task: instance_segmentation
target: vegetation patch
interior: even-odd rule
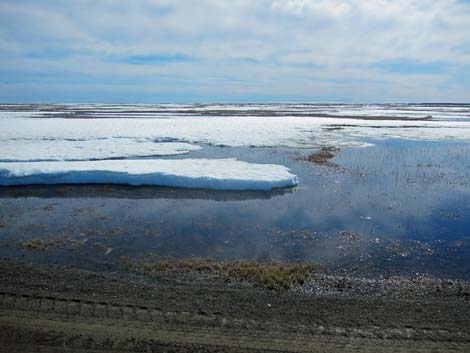
[[[62,237],[58,239],[47,238],[49,239],[40,239],[34,238],[28,241],[21,242],[17,243],[17,249],[28,250],[45,251],[49,250],[53,248],[70,250],[71,251],[76,249],[79,245],[83,245],[86,241],[86,239],[76,240],[66,236]]]
[[[221,277],[227,282],[231,281],[248,282],[258,287],[276,291],[287,290],[296,285],[302,285],[316,269],[315,265],[300,263],[266,263],[244,262],[218,262],[208,259],[200,259],[192,260],[170,261],[153,261],[143,263],[140,268],[143,272],[152,273],[163,273],[172,271],[204,273]]]
[[[316,164],[322,166],[331,167],[336,169],[340,167],[336,164],[331,162],[331,161],[339,150],[340,149],[335,147],[329,146],[325,146],[318,151],[313,153],[306,156],[298,156],[294,159],[298,160]]]
[[[340,150],[339,148],[331,146],[326,146],[315,152],[308,155],[302,155],[298,154],[293,157],[295,160],[313,164],[324,167],[330,168],[338,172],[350,175],[355,176],[365,177],[366,175],[360,171],[360,173],[354,172],[346,168],[340,166],[332,161],[332,160]]]
[[[48,250],[53,247],[54,247],[54,242],[50,239],[46,240],[36,239],[31,239],[33,240],[18,243],[17,246],[19,249],[28,250],[37,250],[44,251]]]

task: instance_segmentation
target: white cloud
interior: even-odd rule
[[[317,91],[332,92],[340,86],[345,91],[339,96],[356,100],[358,88],[365,89],[378,86],[393,99],[402,89],[414,96],[410,100],[448,98],[450,92],[460,92],[461,97],[470,94],[470,86],[455,79],[470,68],[470,3],[457,0],[261,0],[257,1],[239,0],[226,1],[218,0],[185,1],[181,0],[106,1],[77,0],[73,2],[37,1],[5,1],[0,1],[0,69],[47,73],[70,71],[92,76],[115,75],[132,81],[137,86],[140,75],[165,75],[176,78],[172,89],[179,90],[178,80],[187,80],[186,89],[197,90],[196,84],[207,86],[221,84],[204,78],[211,77],[229,77],[239,79],[226,82],[224,88],[238,92],[274,93],[288,97],[303,91],[306,97]],[[196,58],[192,63],[150,63],[138,66],[126,62],[126,58],[133,56],[177,55]],[[435,64],[443,69],[424,73],[406,72],[408,62],[414,65]],[[404,65],[400,73],[390,69],[389,63]],[[154,86],[159,84],[156,76]],[[220,90],[213,86],[214,93]]]

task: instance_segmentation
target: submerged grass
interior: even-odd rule
[[[18,248],[24,250],[35,250],[44,251],[48,250],[54,246],[54,242],[50,239],[46,240],[37,239],[33,239],[28,241],[23,242],[19,242],[17,245]]]
[[[336,153],[340,150],[338,148],[330,146],[325,146],[327,147],[323,147],[318,151],[306,156],[300,156],[295,159],[299,160],[312,163],[322,166],[331,167],[337,167],[337,165],[329,161],[334,158]]]
[[[40,239],[34,238],[30,240],[17,243],[17,248],[21,250],[25,250],[46,251],[53,249],[53,248],[58,249],[75,250],[78,246],[83,245],[86,241],[86,239],[77,240],[73,239],[68,236],[63,236],[56,239],[51,238],[45,239]]]
[[[346,168],[340,166],[332,161],[340,150],[338,147],[328,146],[324,146],[319,150],[315,152],[308,155],[298,155],[294,156],[295,160],[314,164],[323,167],[329,168],[341,173],[363,177],[366,175],[360,171],[360,173],[354,172]]]
[[[244,262],[218,262],[208,259],[200,259],[192,260],[146,262],[142,264],[141,270],[148,273],[164,273],[170,271],[203,273],[222,277],[227,282],[233,281],[248,282],[258,287],[276,291],[287,290],[296,285],[302,285],[316,268],[315,265],[299,263],[266,263]]]

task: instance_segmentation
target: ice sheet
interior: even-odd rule
[[[254,164],[232,159],[183,159],[177,160],[155,159],[145,160],[121,160],[65,162],[0,163],[0,186],[43,184],[87,184],[91,183],[106,184],[153,185],[192,188],[202,188],[222,190],[270,190],[276,188],[296,186],[298,182],[297,177],[290,173],[289,169],[283,166],[271,164]]]
[[[0,162],[25,161],[57,161],[87,160],[138,157],[180,155],[199,150],[199,146],[186,143],[173,142],[157,143],[144,139],[130,139],[122,138],[120,139],[80,140],[48,139],[43,140],[31,139],[22,140],[16,139],[0,140]]]
[[[185,187],[233,189],[269,189],[274,187],[293,186],[298,180],[282,166],[262,167],[235,160],[170,160],[134,161],[130,160],[112,161],[108,159],[165,156],[187,153],[201,148],[196,144],[235,147],[274,147],[311,148],[321,146],[370,146],[374,140],[392,138],[418,140],[470,140],[470,105],[363,105],[313,104],[175,105],[70,105],[49,106],[0,106],[0,157],[4,170],[2,176],[4,185],[19,183],[96,182],[114,182],[136,185],[144,183]],[[413,121],[409,118],[433,116],[430,120]],[[47,163],[47,161],[72,161],[76,164]],[[91,162],[78,163],[77,161],[103,160],[98,164]],[[206,170],[209,174],[198,177],[200,170]],[[145,169],[146,162],[152,165],[151,170]],[[405,119],[393,118],[397,114]],[[35,162],[27,164],[19,161]]]
[[[0,105],[0,117],[55,117],[128,117],[151,117],[202,115],[261,115],[265,116],[288,115],[328,116],[349,117],[378,117],[387,118],[394,117],[402,119],[417,118],[425,118],[431,116],[433,120],[470,120],[470,104],[313,104],[307,103],[257,104],[251,103],[249,104],[115,104],[90,104],[34,105]]]
[[[161,141],[171,141],[240,147],[280,147],[309,148],[321,145],[350,146],[362,146],[374,139],[393,138],[424,140],[436,140],[455,139],[470,140],[470,122],[462,121],[433,121],[365,120],[338,118],[286,117],[262,117],[258,116],[214,117],[192,116],[190,117],[181,117],[146,119],[107,118],[103,119],[46,119],[26,118],[0,119],[0,141],[15,139],[21,147],[21,140],[32,139],[81,140],[118,139],[145,139]],[[0,159],[5,159],[5,155],[1,154]]]

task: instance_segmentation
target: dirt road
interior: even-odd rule
[[[312,279],[312,284],[323,289],[316,294],[307,294],[300,291],[277,292],[244,286],[231,286],[215,281],[201,280],[197,281],[174,277],[164,279],[132,274],[99,273],[53,267],[27,265],[6,261],[0,261],[0,352],[440,352],[470,352],[470,288],[467,282],[439,281],[413,282],[402,280],[387,282],[368,281],[353,279],[342,280],[323,276]]]

